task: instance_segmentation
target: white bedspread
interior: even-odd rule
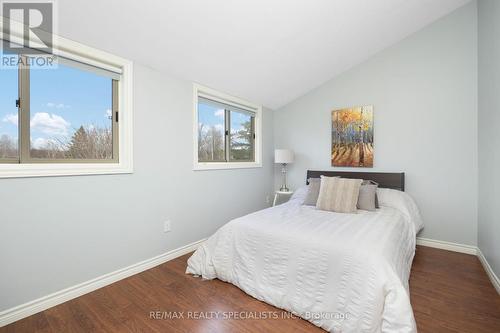
[[[387,190],[379,190],[380,209],[375,212],[359,211],[355,214],[343,214],[321,211],[314,207],[302,205],[303,195],[296,196],[287,203],[238,218],[224,225],[197,250],[188,261],[187,273],[199,275],[206,279],[216,278],[234,284],[253,297],[280,308],[288,310],[331,332],[417,332],[409,297],[408,286],[409,273],[415,250],[415,234],[422,226],[418,210],[409,196]]]

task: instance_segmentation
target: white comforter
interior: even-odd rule
[[[378,194],[381,207],[375,212],[359,211],[355,214],[343,214],[321,211],[314,207],[302,205],[305,189],[301,189],[288,203],[261,211],[233,220],[222,227],[199,248],[188,261],[187,273],[199,275],[206,279],[216,278],[234,284],[251,296],[280,308],[288,310],[331,332],[417,332],[409,297],[408,280],[415,249],[416,232],[422,227],[420,216],[412,199],[404,193],[398,191],[379,189]]]

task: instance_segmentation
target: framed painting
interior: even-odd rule
[[[332,166],[339,167],[373,167],[374,148],[373,141],[374,136],[373,123],[373,105],[336,110],[332,111],[332,135],[331,158]]]

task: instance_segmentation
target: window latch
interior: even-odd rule
[[[118,111],[116,111],[115,114],[115,120],[117,123],[119,119],[118,115]]]
[[[225,132],[226,137],[227,136],[229,135],[229,131],[227,129]]]
[[[16,107],[19,108],[20,106],[20,99],[16,99]]]

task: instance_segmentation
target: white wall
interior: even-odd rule
[[[163,75],[139,64],[134,65],[134,110],[135,114],[134,133],[134,153],[135,173],[129,175],[57,177],[28,179],[0,179],[0,311],[147,259],[211,235],[216,229],[231,219],[266,207],[266,196],[271,195],[273,178],[272,159],[272,113],[264,109],[263,130],[263,168],[213,171],[192,171],[192,84]],[[171,233],[163,233],[163,222],[171,218],[172,229]]]
[[[307,169],[327,170],[332,169],[330,160],[331,130],[331,110],[344,107],[374,104],[375,142],[374,168],[362,171],[406,172],[407,191],[415,198],[421,209],[425,223],[425,230],[419,235],[428,238],[474,245],[477,240],[477,13],[476,3],[472,2],[372,58],[368,61],[346,72],[275,112],[274,117],[275,148],[290,148],[296,151],[296,163],[290,166],[290,181],[294,189],[304,184]],[[280,182],[279,172],[275,169],[275,187]]]
[[[500,155],[498,151],[500,143],[500,43],[498,39],[500,35],[500,3],[496,0],[482,0],[478,2],[479,24],[479,185],[478,216],[478,246],[490,264],[497,276],[500,276],[500,220],[498,214],[498,209],[500,201],[500,177],[498,173],[500,162]]]

